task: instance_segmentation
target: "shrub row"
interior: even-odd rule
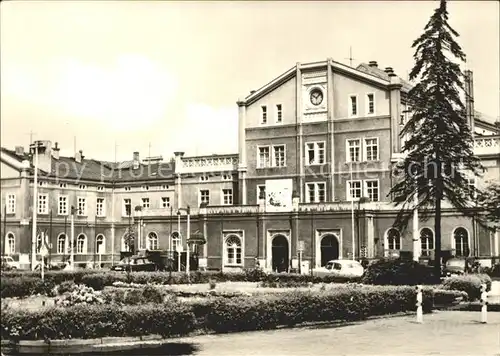
[[[35,311],[2,309],[1,328],[1,338],[13,340],[55,339],[139,336],[150,334],[158,334],[165,337],[185,335],[196,329],[221,333],[249,330],[273,329],[280,325],[292,326],[304,322],[361,320],[371,316],[411,311],[415,310],[415,289],[410,287],[344,286],[336,290],[317,293],[296,291],[283,293],[278,295],[244,296],[228,299],[219,297],[207,298],[196,303],[184,304],[175,301],[160,304],[126,305],[116,303],[100,305],[77,305],[69,307],[56,307]],[[426,313],[432,309],[433,293],[429,289],[424,291],[423,306]],[[461,296],[460,292],[442,291],[451,298]]]
[[[480,299],[481,295],[481,285],[486,284],[487,288],[487,292],[491,290],[492,281],[490,277],[486,274],[468,274],[470,275],[453,276],[445,279],[442,284],[442,288],[449,290],[454,290],[466,292],[470,301],[474,301]]]

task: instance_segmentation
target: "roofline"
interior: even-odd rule
[[[294,77],[298,69],[303,70],[308,70],[320,67],[327,67],[329,64],[335,71],[355,77],[364,81],[368,81],[379,86],[386,87],[391,84],[391,82],[380,78],[374,75],[360,71],[347,65],[337,62],[330,58],[324,61],[304,63],[298,63],[294,66],[244,98],[239,100],[236,104],[240,105],[247,106],[253,103],[288,80]]]
[[[226,154],[215,154],[209,155],[191,156],[184,156],[181,158],[181,162],[182,161],[190,159],[207,158],[232,157],[237,157],[240,155],[237,153],[230,153]]]
[[[492,129],[492,130],[496,132],[500,132],[499,126],[498,128],[495,123],[492,123],[488,121],[475,117],[474,118],[474,122],[476,122],[482,124],[487,127]],[[480,112],[479,112],[479,113],[483,114]]]

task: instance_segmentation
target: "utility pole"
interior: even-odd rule
[[[32,229],[32,243],[31,264],[31,268],[33,272],[36,266],[36,250],[37,228],[37,210],[38,178],[38,152],[39,142],[35,142],[34,144],[30,145],[34,151],[34,178],[33,191],[32,214],[32,222],[33,220]]]
[[[349,53],[349,57],[344,59],[348,59],[351,67],[352,67],[353,63],[353,60],[356,59],[352,57],[352,48],[350,45]]]
[[[70,265],[70,269],[74,271],[74,214],[76,209],[72,205],[71,207],[70,226],[70,235],[71,233],[70,242],[70,260],[69,258]]]
[[[351,195],[351,223],[352,243],[352,260],[355,260],[355,227],[354,206],[354,197],[353,176],[352,163],[351,161],[350,168],[350,178],[351,180],[349,190],[350,188]]]

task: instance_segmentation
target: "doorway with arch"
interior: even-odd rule
[[[276,235],[272,240],[272,257],[271,255],[272,263],[272,271],[278,272],[287,272],[289,269],[289,244],[288,240],[285,236],[281,235]]]
[[[325,266],[330,260],[334,260],[339,259],[339,242],[338,237],[333,234],[326,234],[321,238],[320,247],[320,265]]]

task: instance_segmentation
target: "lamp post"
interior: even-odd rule
[[[38,149],[44,144],[39,141],[34,141],[36,142],[29,146],[34,150],[34,182],[33,189],[32,218],[32,239],[31,243],[32,247],[31,256],[31,267],[32,271],[36,268],[36,252],[37,230],[37,203],[38,181]]]
[[[188,243],[190,236],[190,207],[189,205],[185,208],[179,208],[177,213],[178,215],[178,219],[179,229],[180,231],[180,219],[181,211],[185,211],[187,215],[187,219],[186,238],[186,247],[187,245],[186,254],[186,273],[189,279],[190,259],[190,254],[189,241]]]
[[[360,216],[361,204],[369,201],[369,199],[367,197],[361,196],[359,200],[358,201],[356,213],[357,233],[358,251],[358,255],[361,255],[361,245],[360,222]]]
[[[74,206],[71,206],[70,226],[70,232],[71,236],[70,237],[70,260],[69,258],[70,265],[70,269],[74,271],[74,215],[76,210]]]

